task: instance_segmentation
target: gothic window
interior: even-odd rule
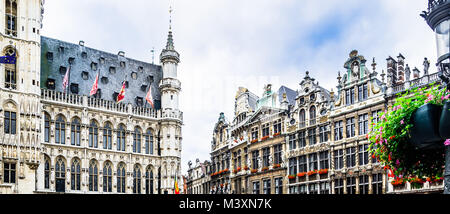
[[[335,141],[342,140],[343,138],[343,121],[339,121],[334,123],[334,127]]]
[[[154,188],[154,181],[153,170],[152,172],[150,168],[148,168],[146,172],[146,185],[145,190],[146,188],[146,194],[154,194],[153,190]]]
[[[4,163],[4,171],[3,175],[4,179],[4,183],[10,183],[8,184],[16,183],[16,164],[14,163]]]
[[[310,109],[310,116],[309,114],[310,118],[310,123],[309,125],[311,126],[316,124],[316,107],[314,106],[313,105]]]
[[[305,113],[306,115],[305,110],[302,109],[299,114],[299,128],[302,128],[306,126],[306,122],[305,122],[306,120]]]
[[[136,153],[141,153],[141,139],[142,137],[140,129],[137,127],[136,126],[133,136],[133,152]]]
[[[12,64],[4,64],[5,70],[5,88],[12,89],[17,89],[17,78],[16,63]],[[4,52],[5,56],[10,56],[10,57],[14,56],[16,51],[15,50],[14,48],[9,48]]]
[[[354,88],[350,88],[350,89],[345,90],[346,94],[346,105],[351,105],[355,103],[355,92]]]
[[[329,182],[321,182],[320,185],[320,194],[330,194],[330,186]]]
[[[46,156],[45,160],[44,171],[44,187],[45,189],[49,189],[50,187],[50,161]]]
[[[112,192],[112,168],[110,163],[108,162],[104,165],[103,170],[103,192]]]
[[[5,134],[9,134],[14,135],[16,134],[16,120],[17,120],[16,116],[16,112],[5,111],[4,114],[4,130]]]
[[[117,133],[117,150],[120,151],[125,151],[126,143],[126,134],[125,129],[123,125],[120,125],[118,130]]]
[[[80,146],[81,136],[81,129],[80,120],[77,118],[76,118],[72,121],[71,128],[71,145],[73,145]]]
[[[125,193],[126,187],[126,177],[125,164],[121,163],[118,168],[117,171],[117,192],[120,193]]]
[[[359,158],[359,165],[361,166],[369,164],[368,149],[368,144],[364,144],[366,145],[360,145],[359,148],[359,154],[358,152]]]
[[[339,170],[343,168],[344,166],[344,153],[342,149],[338,150],[335,150],[334,153],[334,163],[335,167],[333,167],[337,170]]]
[[[145,153],[148,154],[154,155],[152,154],[154,154],[153,150],[154,152],[154,141],[152,132],[149,128],[149,130],[147,130],[145,137]]]
[[[327,151],[323,151],[325,152],[321,152],[319,153],[320,163],[320,169],[329,169],[329,152]]]
[[[80,162],[76,159],[72,162],[71,169],[71,189],[74,190],[81,190],[81,171]]]
[[[65,121],[62,116],[58,116],[56,121],[55,122],[55,143],[58,144],[65,144]]]
[[[98,126],[97,124],[93,119],[90,124],[89,131],[89,147],[94,148],[98,148]]]
[[[348,118],[346,121],[346,137],[348,138],[355,137],[355,119],[353,116],[352,118]]]
[[[103,149],[107,149],[111,150],[112,148],[112,131],[111,124],[107,122],[103,130]]]
[[[55,167],[55,181],[56,179],[55,186],[56,192],[65,192],[65,175],[66,177],[65,170],[65,164],[64,160],[60,157],[59,157],[56,162]]]
[[[318,169],[317,155],[315,152],[314,154],[310,154],[309,157],[309,171],[319,170]]]
[[[89,167],[89,191],[93,191],[97,192],[98,190],[98,168],[97,163],[95,160],[91,160]]]
[[[14,0],[6,0],[6,2],[5,9],[6,7],[5,15],[6,15],[5,19],[6,23],[5,22],[6,28],[6,35],[17,37],[17,2]]]
[[[136,194],[141,194],[141,170],[139,166],[137,164],[134,169],[133,176],[133,193]]]
[[[365,115],[360,115],[359,118],[359,135],[364,135],[368,134],[369,124],[368,114],[363,114]]]

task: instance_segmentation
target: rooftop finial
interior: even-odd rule
[[[169,29],[171,32],[172,28],[172,14],[173,10],[171,5],[170,7],[169,10]]]

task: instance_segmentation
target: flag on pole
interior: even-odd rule
[[[125,87],[126,85],[124,80],[122,88],[118,96],[117,97],[117,103],[121,102],[124,98],[125,96]]]
[[[175,180],[174,184],[175,188],[174,186],[175,194],[180,194],[180,191],[178,185],[177,173],[175,176]]]
[[[62,88],[65,93],[67,87],[69,83],[70,70],[70,66],[67,70],[63,80]]]
[[[154,104],[152,94],[151,86],[150,84],[150,88],[146,96],[146,101],[150,104],[153,109],[154,109]]]
[[[94,84],[90,92],[90,96],[95,95],[97,93],[98,89],[99,71],[98,73],[95,80]]]

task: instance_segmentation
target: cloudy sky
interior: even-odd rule
[[[152,61],[152,47],[156,49],[155,62],[159,62],[159,54],[166,43],[169,20],[169,4],[174,7],[173,24],[175,47],[181,55],[181,62],[178,72],[183,90],[181,94],[180,107],[184,114],[182,165],[185,173],[188,161],[198,158],[202,161],[210,158],[210,153],[213,127],[221,112],[225,112],[228,120],[232,120],[234,109],[234,97],[239,86],[243,86],[258,95],[262,94],[264,85],[271,82],[276,89],[283,85],[295,90],[307,71],[326,88],[330,90],[337,85],[337,73],[344,70],[343,65],[351,51],[355,49],[369,60],[376,58],[379,73],[386,68],[386,59],[390,56],[395,57],[402,53],[410,67],[423,69],[422,63],[425,56],[436,62],[436,46],[433,33],[419,15],[426,7],[426,0],[324,0],[318,1],[304,0],[193,0],[161,0],[46,0],[42,35],[74,43],[83,39],[88,47],[115,53],[121,50],[129,57],[148,62]]]

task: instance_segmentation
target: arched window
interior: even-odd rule
[[[71,169],[71,189],[74,190],[81,190],[81,170],[80,163],[77,158],[72,162]]]
[[[107,149],[111,150],[112,148],[112,131],[110,123],[107,123],[104,128],[103,131],[103,149]]]
[[[6,9],[5,13],[6,17],[5,16],[6,23],[6,34],[12,36],[16,37],[17,35],[17,4],[15,0],[7,0],[5,1],[6,3],[5,7]]]
[[[93,119],[90,124],[89,131],[89,147],[94,148],[98,148],[98,128],[97,124]]]
[[[89,168],[89,191],[98,191],[98,171],[97,162],[94,160],[93,159],[90,163]]]
[[[306,125],[306,121],[305,123],[306,119],[305,115],[305,111],[306,110],[302,109],[299,114],[299,124],[300,128],[305,127]]]
[[[147,168],[146,173],[145,180],[145,184],[146,194],[154,194],[153,190],[154,186],[154,184],[153,171],[149,168]]]
[[[123,125],[120,125],[118,130],[117,133],[117,150],[120,151],[125,151],[126,143],[126,134],[125,129]]]
[[[80,137],[81,129],[80,120],[76,118],[72,121],[71,128],[71,145],[81,146],[80,145],[80,141],[81,141]]]
[[[62,116],[58,116],[58,117],[55,123],[55,140],[56,144],[65,144],[65,121]]]
[[[17,78],[16,63],[13,63],[13,60],[15,60],[16,52],[15,48],[10,47],[8,48],[7,48],[4,54],[7,57],[9,57],[10,63],[5,63],[5,88],[12,89],[17,89]]]
[[[16,112],[10,111],[4,111],[4,133],[7,134],[15,135],[17,131],[16,130],[17,117]]]
[[[108,162],[105,163],[103,170],[103,192],[112,192],[112,168],[110,163]]]
[[[141,194],[141,170],[139,166],[140,165],[136,165],[134,169],[133,176],[133,193],[137,194]]]
[[[315,125],[316,123],[316,110],[315,106],[312,106],[310,109],[310,116],[309,114],[310,118],[310,125]]]
[[[55,181],[56,179],[55,186],[56,192],[65,192],[65,164],[64,160],[60,157],[59,157],[56,162],[55,167]]]
[[[126,187],[126,177],[125,164],[121,163],[123,164],[119,164],[119,166],[117,170],[117,192],[120,193],[125,193]]]
[[[44,141],[48,143],[50,139],[50,116],[47,114],[45,114],[44,117]]]
[[[154,150],[154,144],[152,131],[150,130],[151,129],[147,130],[145,137],[145,153],[148,154],[152,154],[153,156]]]
[[[44,183],[44,187],[45,189],[49,189],[50,187],[50,160],[47,158],[45,158],[44,175],[45,173]]]
[[[137,153],[141,153],[141,133],[140,129],[136,127],[133,135],[133,152]]]

